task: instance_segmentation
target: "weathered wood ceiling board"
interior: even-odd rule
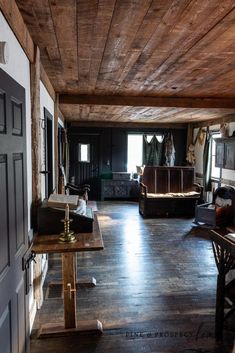
[[[78,122],[91,121],[133,122],[148,123],[180,123],[185,122],[190,123],[200,121],[215,119],[222,119],[231,115],[235,116],[235,110],[219,109],[210,109],[209,111],[204,109],[174,108],[136,107],[124,106],[126,107],[114,106],[84,105],[74,105],[72,110],[70,105],[62,104],[61,108],[65,116],[71,121],[80,121]]]
[[[42,62],[56,92],[60,94],[79,95],[106,95],[110,100],[114,96],[177,97],[197,98],[195,97],[226,98],[235,99],[235,0],[35,0],[16,0],[33,39],[40,46]],[[217,119],[235,113],[230,109],[199,109],[163,107],[156,108],[150,107],[113,106],[65,104],[61,104],[61,109],[67,120],[154,122],[187,122],[197,120]]]

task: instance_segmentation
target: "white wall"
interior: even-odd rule
[[[28,214],[28,230],[30,230],[31,218],[30,214],[32,201],[32,168],[31,139],[31,106],[30,83],[30,63],[28,59],[8,24],[3,15],[0,11],[0,41],[7,41],[9,48],[9,59],[7,64],[0,64],[0,68],[2,69],[10,76],[22,86],[25,88],[26,102],[26,126],[27,160],[27,180]],[[36,313],[36,304],[34,300],[33,289],[32,287],[29,296],[29,305],[30,325],[31,329]]]
[[[32,201],[32,157],[31,150],[32,146],[31,141],[31,107],[30,84],[30,63],[11,29],[5,19],[2,13],[0,11],[0,41],[7,41],[9,48],[9,60],[7,64],[0,64],[0,67],[16,81],[25,88],[26,100],[26,128],[27,150],[27,164],[28,208],[28,230],[30,230],[30,212]],[[44,85],[40,81],[40,116],[42,120],[44,117],[44,106],[54,117],[54,103],[47,91]],[[29,304],[30,328],[32,328],[33,323],[36,313],[37,306],[34,297],[34,289],[32,285],[29,295]],[[40,257],[41,268],[40,275],[44,280],[47,269],[47,259],[46,254]],[[41,173],[42,185],[42,200],[45,196],[44,177]],[[43,129],[41,129],[42,151],[44,144],[44,138]],[[33,271],[32,273],[32,283],[33,281]],[[42,156],[42,162],[43,160],[43,154]],[[33,270],[33,265],[31,267]],[[43,284],[43,279],[41,285]],[[53,128],[54,130],[54,123]]]
[[[0,12],[0,41],[7,41],[9,48],[9,60],[7,64],[0,64],[0,68],[4,70],[4,71],[21,85],[25,88],[26,98],[26,127],[27,149],[27,167],[32,165],[31,154],[31,117],[30,76],[30,64],[24,52],[11,29],[5,19],[1,11]],[[30,209],[32,201],[32,170],[28,167],[27,169],[28,203],[28,231],[30,228]]]
[[[40,113],[41,119],[44,119],[44,107],[52,114],[53,118],[52,127],[53,125],[53,156],[54,154],[54,102],[50,96],[47,90],[42,82],[40,82]],[[45,159],[44,152],[44,134],[43,125],[41,125],[41,153],[41,170],[45,169],[44,163]],[[45,178],[43,174],[41,174],[41,189],[42,201],[45,197]],[[53,159],[53,170],[55,170],[54,157]],[[53,181],[54,186],[55,185],[55,181]],[[52,174],[55,175],[55,173]]]
[[[198,173],[202,174],[203,172],[203,154],[204,144],[202,145],[198,144],[200,143],[198,141],[195,146],[195,154],[196,160],[195,169],[196,173]],[[232,170],[222,169],[222,178],[225,179],[235,181],[235,171]],[[235,130],[235,122],[232,122],[228,124],[228,135],[231,136]],[[219,131],[220,127],[220,125],[214,125],[209,127],[210,130],[215,130]],[[198,129],[194,129],[193,139],[195,141],[198,131]]]
[[[235,181],[235,171],[233,170],[229,170],[223,169],[222,172],[222,178],[225,179],[231,180]],[[234,131],[235,131],[235,122],[233,122],[229,124],[228,128],[229,136],[232,136]]]
[[[41,136],[41,170],[45,170],[45,157],[44,153],[45,143],[44,128],[43,130],[44,124],[43,120],[44,118],[44,107],[48,110],[53,117],[52,126],[53,132],[53,156],[54,154],[54,102],[50,96],[47,90],[42,82],[40,82],[40,110],[41,128],[41,132],[40,130]],[[47,272],[48,264],[48,259],[46,254],[41,255],[37,255],[37,260],[40,264],[40,268],[35,266],[34,276],[37,276],[41,278],[40,284],[38,284],[38,288],[35,289],[37,293],[37,308],[39,309],[43,302],[43,289],[42,289],[45,278]],[[41,173],[41,199],[43,200],[45,197],[45,175]],[[53,158],[53,171],[55,167]]]

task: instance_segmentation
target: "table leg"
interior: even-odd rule
[[[41,327],[39,334],[39,338],[48,337],[52,337],[56,336],[76,334],[80,332],[87,332],[102,333],[103,329],[102,324],[99,320],[95,320],[77,321],[76,318],[76,256],[74,252],[62,253],[62,263],[63,283],[64,305],[64,326],[57,324],[46,324]]]
[[[62,256],[62,260],[63,282],[64,304],[64,317],[65,327],[66,329],[71,328],[75,328],[76,326],[76,277],[75,279],[76,273],[76,260],[75,253],[69,252],[67,253],[63,253]]]

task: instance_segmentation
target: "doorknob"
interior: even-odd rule
[[[36,257],[36,253],[33,251],[32,250],[32,244],[28,250],[27,250],[22,259],[22,270],[25,271],[25,294],[27,295],[29,292],[31,285],[30,267],[30,265],[33,260],[36,264],[35,257]]]

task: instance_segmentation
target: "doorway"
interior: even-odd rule
[[[96,134],[78,134],[72,136],[71,140],[70,155],[70,182],[77,185],[82,184],[89,184],[90,186],[89,199],[94,200],[98,200],[100,196],[100,182],[99,178],[100,164],[99,158],[100,142],[100,135]]]
[[[45,198],[48,198],[53,191],[53,117],[48,110],[44,107],[44,118],[45,122],[44,137],[44,147],[45,165],[45,169],[44,173],[45,175]]]

